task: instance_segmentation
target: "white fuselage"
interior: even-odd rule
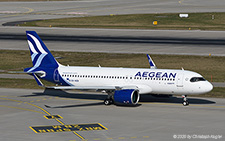
[[[211,91],[213,87],[212,84],[205,80],[201,81],[191,82],[190,80],[193,78],[203,78],[201,75],[195,72],[183,70],[161,69],[153,69],[131,68],[121,68],[99,67],[80,67],[60,66],[58,69],[60,76],[68,83],[72,86],[78,86],[76,87],[87,86],[99,87],[102,86],[109,86],[128,87],[134,86],[138,89],[140,94],[145,94],[149,93],[156,94],[178,94],[185,95],[202,94]]]

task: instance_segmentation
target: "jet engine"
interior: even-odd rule
[[[140,95],[139,96],[139,91],[134,89],[123,89],[121,90],[116,90],[114,94],[114,102],[117,104],[134,105],[137,105],[139,101]]]

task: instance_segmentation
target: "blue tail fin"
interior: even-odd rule
[[[32,63],[33,63],[33,67],[25,69],[25,71],[29,73],[29,72],[33,72],[37,70],[39,69],[37,68],[56,68],[60,65],[58,63],[52,55],[46,46],[42,41],[35,31],[26,31],[27,39],[31,55]]]

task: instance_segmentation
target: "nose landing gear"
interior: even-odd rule
[[[183,101],[183,106],[188,106],[189,104],[188,100],[187,99],[187,95],[182,95]]]

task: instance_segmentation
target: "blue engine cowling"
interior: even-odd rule
[[[121,104],[134,105],[138,104],[140,96],[139,95],[139,91],[134,89],[125,89],[121,90],[116,90],[114,94],[114,102],[118,104]]]

